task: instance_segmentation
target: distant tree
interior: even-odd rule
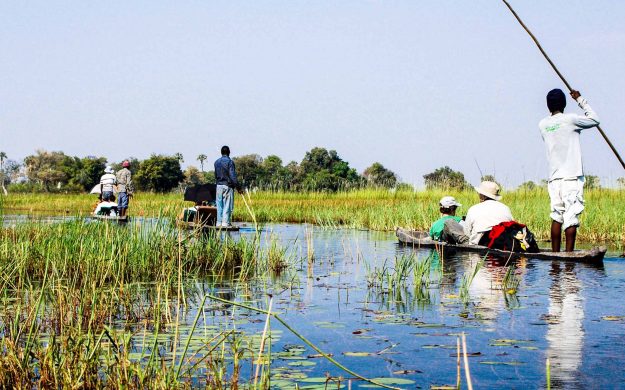
[[[470,184],[466,182],[464,174],[458,171],[455,171],[449,167],[445,166],[437,169],[435,171],[423,176],[425,182],[426,188],[431,189],[435,188],[448,189],[460,189],[469,188]]]
[[[538,186],[535,182],[531,181],[526,181],[519,186],[519,189],[524,190],[526,190],[530,191],[536,189]]]
[[[393,172],[384,167],[381,163],[375,162],[363,172],[363,175],[369,185],[380,187],[384,187],[388,188],[395,187],[398,181],[397,175]]]
[[[197,168],[193,166],[189,166],[184,172],[184,185],[197,185],[206,183],[205,178],[202,171],[201,173]]]
[[[175,153],[174,156],[179,162],[181,165],[184,162],[184,158],[182,154],[180,153]]]
[[[204,183],[209,183],[214,184],[216,183],[215,172],[211,170],[211,171],[206,172],[202,172],[203,176]]]
[[[617,183],[618,187],[622,189],[625,188],[625,177],[621,177],[617,179]]]
[[[361,179],[355,169],[349,167],[348,163],[342,160],[334,150],[329,151],[324,148],[315,147],[306,153],[298,169],[299,180],[304,188],[310,190],[323,190],[336,191],[342,188],[348,188],[359,184]]]
[[[597,189],[601,188],[600,179],[598,176],[592,175],[585,175],[585,181],[584,185],[586,189]]]
[[[204,171],[204,162],[207,158],[208,157],[204,154],[199,154],[201,155],[198,155],[197,159],[200,163],[201,167],[200,168],[203,173]]]
[[[21,166],[16,160],[7,159],[3,162],[3,166],[1,170],[0,174],[4,179],[5,185],[13,182],[17,180],[20,176],[20,170]]]
[[[244,187],[254,187],[259,186],[260,182],[264,177],[262,167],[263,160],[261,156],[257,154],[248,154],[231,159],[234,161],[238,180]]]
[[[295,175],[294,171],[282,165],[282,161],[277,155],[268,155],[263,161],[261,165],[263,177],[261,181],[264,188],[268,188],[276,190],[285,190],[292,186]],[[298,165],[294,161],[293,164]]]
[[[24,160],[26,170],[26,174],[29,180],[40,184],[46,191],[50,191],[53,185],[66,183],[69,178],[67,161],[72,159],[61,152],[48,152],[44,150],[37,150],[35,155],[27,156]]]
[[[84,190],[90,190],[95,184],[99,183],[101,176],[103,175],[106,164],[106,157],[97,157],[89,156],[75,161],[76,168],[73,174],[73,177],[70,178],[69,183],[80,187]]]
[[[139,188],[145,190],[159,192],[167,192],[177,187],[179,183],[184,180],[184,176],[180,166],[180,159],[176,156],[169,156],[153,154],[150,158],[142,161],[136,174],[135,179]]]

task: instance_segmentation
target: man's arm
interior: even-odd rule
[[[584,129],[591,128],[599,125],[599,117],[590,106],[586,100],[581,95],[579,91],[573,90],[571,92],[571,96],[578,104],[581,109],[584,110],[584,116],[579,115],[575,118],[574,123],[578,128]]]
[[[234,188],[239,189],[240,187],[239,183],[237,179],[236,171],[234,162],[232,161],[231,160],[228,173],[231,181],[234,187]]]

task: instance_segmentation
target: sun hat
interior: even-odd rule
[[[128,160],[126,160],[122,163],[122,167],[130,167],[130,164]]]
[[[494,182],[490,181],[482,181],[478,187],[475,187],[475,189],[478,193],[487,197],[494,200],[501,200],[500,192],[500,188],[498,184]]]
[[[451,196],[444,196],[440,201],[439,203],[441,207],[447,208],[454,207],[458,207],[462,206],[461,204],[457,202],[455,198]]]
[[[105,167],[104,172],[110,174],[114,173],[114,171],[111,166],[106,166],[106,169]]]

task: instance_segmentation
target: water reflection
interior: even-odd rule
[[[580,387],[578,371],[582,362],[582,351],[585,333],[583,328],[584,312],[582,292],[582,283],[577,279],[575,263],[563,263],[554,261],[551,265],[550,275],[552,280],[549,296],[549,309],[547,318],[548,328],[546,338],[548,345],[547,355],[551,362],[552,383],[558,388],[576,388]]]

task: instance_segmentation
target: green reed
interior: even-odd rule
[[[443,190],[413,191],[392,191],[380,189],[364,189],[333,193],[256,192],[249,195],[254,207],[254,214],[258,222],[285,222],[312,223],[328,227],[341,226],[379,230],[392,230],[397,226],[425,230],[439,217],[438,202],[443,195],[453,195],[463,205],[458,211],[458,215],[464,215],[470,206],[478,202],[478,195],[473,191]],[[578,232],[578,239],[586,241],[625,241],[625,210],[614,205],[625,203],[625,191],[613,189],[592,189],[585,192],[586,209],[582,215],[582,225]],[[4,201],[5,213],[59,213],[73,215],[86,215],[91,212],[95,199],[94,195],[50,194],[9,194]],[[537,188],[532,190],[522,189],[504,192],[502,201],[510,207],[516,220],[529,226],[539,239],[549,239],[550,224],[549,213],[549,196],[545,189]],[[139,193],[131,200],[130,215],[149,217],[159,213],[163,216],[175,217],[185,205],[180,194],[165,194]],[[249,213],[240,196],[236,196],[234,219],[240,221],[250,220]]]
[[[61,223],[24,223],[0,230],[0,333],[0,387],[72,388],[77,387],[176,388],[201,378],[206,387],[223,387],[247,382],[240,374],[244,364],[251,367],[256,340],[233,329],[200,327],[197,321],[200,315],[206,317],[202,302],[191,328],[181,325],[188,323],[187,303],[206,292],[181,281],[201,277],[209,283],[233,280],[242,285],[251,278],[264,278],[276,271],[283,272],[291,263],[278,259],[286,252],[275,242],[268,248],[261,248],[256,240],[234,240],[216,235],[203,236],[176,230],[168,219],[158,219],[149,224],[121,226],[78,219]],[[265,377],[258,386],[267,386]]]

